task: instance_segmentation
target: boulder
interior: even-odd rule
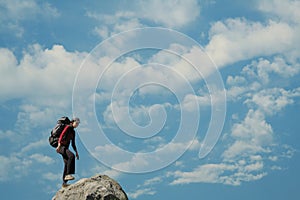
[[[70,185],[67,187],[61,188],[52,199],[53,200],[128,200],[128,198],[126,194],[118,183],[107,175],[97,175],[90,178],[87,178],[81,179],[75,183]]]

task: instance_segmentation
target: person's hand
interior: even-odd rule
[[[59,153],[60,151],[60,146],[61,148],[60,144],[59,144],[56,149],[56,152]]]
[[[77,160],[79,160],[79,156],[78,152],[76,152],[76,156]]]

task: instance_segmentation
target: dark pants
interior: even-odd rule
[[[59,153],[62,155],[64,163],[63,180],[64,183],[66,183],[68,182],[64,180],[65,176],[70,174],[74,174],[75,172],[75,156],[70,150],[63,146],[60,149]]]

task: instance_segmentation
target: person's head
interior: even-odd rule
[[[77,128],[80,122],[80,119],[77,117],[73,118],[71,121],[71,125],[75,128]]]

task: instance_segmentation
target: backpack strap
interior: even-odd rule
[[[58,144],[60,144],[62,139],[67,131],[67,130],[69,127],[69,125],[65,125],[67,126],[65,127],[60,135],[58,142]]]

